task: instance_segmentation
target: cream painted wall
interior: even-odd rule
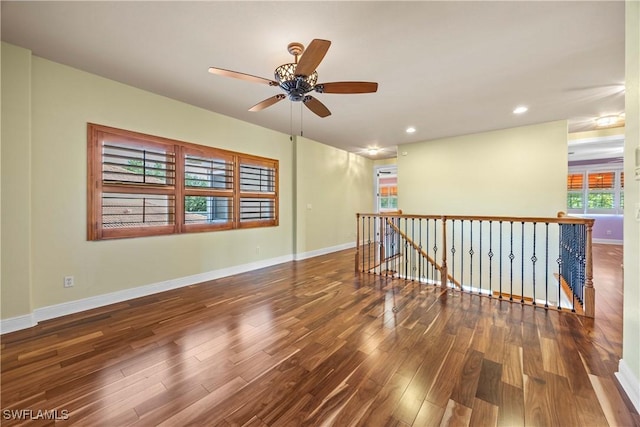
[[[30,119],[31,99],[30,86],[31,52],[5,43],[1,44],[2,65],[1,74],[2,81],[1,94],[2,109],[1,146],[1,193],[2,197],[1,212],[1,239],[2,255],[0,268],[1,274],[1,316],[5,318],[29,314],[31,310],[31,236],[30,232],[31,190],[30,158],[31,154]]]
[[[407,214],[490,215],[555,217],[558,211],[566,211],[566,176],[568,168],[567,139],[567,121],[557,121],[549,123],[403,145],[401,151],[408,154],[397,156],[399,207]]]
[[[623,361],[635,377],[635,407],[640,411],[640,257],[640,223],[636,218],[636,213],[640,206],[640,180],[626,179],[625,185],[624,240],[624,290]],[[634,177],[635,155],[635,149],[640,146],[640,3],[636,1],[627,1],[626,5],[625,46],[626,53],[625,78],[625,112],[626,116],[625,135],[625,151],[624,158],[625,176]]]
[[[301,254],[324,248],[337,246],[354,242],[356,235],[356,213],[370,211],[373,204],[373,161],[364,157],[300,137],[296,137],[297,162],[297,224],[296,243],[297,253]]]
[[[30,233],[33,309],[248,263],[285,256],[291,256],[293,236],[292,217],[292,149],[288,136],[137,89],[34,56],[31,61],[31,167],[32,197]],[[86,241],[86,122],[91,122],[278,159],[280,163],[280,225],[276,227],[183,235],[92,242]],[[15,295],[24,280],[21,275],[30,270],[23,266],[3,273],[3,290]],[[3,140],[6,150],[20,150],[20,165],[26,167],[30,162],[24,158],[24,150],[14,146],[22,142]],[[20,201],[18,196],[2,191],[3,205],[11,206]],[[76,287],[64,289],[62,285],[64,275],[74,275]],[[28,240],[27,230],[16,230],[17,241]],[[23,61],[18,72],[29,75],[28,63]],[[9,172],[2,168],[4,182],[16,186],[7,177]],[[3,252],[7,250],[3,239]]]
[[[2,251],[5,255],[2,262],[2,319],[31,314],[34,310],[147,285],[266,260],[281,259],[353,243],[355,235],[355,213],[369,209],[373,202],[373,162],[366,158],[302,138],[296,144],[286,135],[233,119],[34,56],[27,50],[3,44],[3,100],[2,120],[6,125],[2,130]],[[93,242],[86,241],[86,122],[95,123],[277,159],[280,163],[280,223],[277,227]],[[75,287],[65,289],[62,285],[65,275],[74,275]],[[15,176],[25,176],[20,185],[28,184],[25,188],[16,186]]]
[[[397,158],[393,157],[395,158],[380,159],[374,160],[373,165],[374,163],[374,167],[392,165],[396,165],[397,163]]]

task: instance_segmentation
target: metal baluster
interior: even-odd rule
[[[521,302],[522,305],[524,302],[524,241],[525,231],[524,229],[525,221],[521,222]]]
[[[436,263],[438,259],[437,256],[437,249],[438,251],[437,242],[437,219],[434,219],[434,227],[433,231],[434,241],[434,245],[433,249],[434,251],[434,255],[433,259]],[[435,283],[436,271],[435,263],[432,270],[433,277]]]
[[[452,279],[455,280],[455,256],[456,251],[455,246],[455,220],[452,220],[451,224],[452,232],[452,246],[450,251],[451,253],[452,264],[451,275]],[[453,282],[453,286],[455,289],[455,281]]]
[[[509,300],[513,302],[513,261],[515,257],[515,256],[513,252],[513,221],[510,221],[510,252],[509,256],[510,262],[510,293]]]
[[[580,283],[580,303],[584,305],[584,293],[586,282],[586,224],[580,224],[579,227],[581,231],[581,238],[579,244],[582,260],[580,268],[580,274],[581,278]]]
[[[479,227],[479,289],[478,293],[482,295],[482,261],[483,257],[482,252],[482,246],[483,234],[482,225],[483,221],[481,220],[480,219],[478,229]]]
[[[422,262],[424,261],[422,255],[422,218],[418,218],[418,249],[419,247],[418,256],[418,282],[422,283]]]
[[[380,276],[388,276],[388,271],[389,255],[391,254],[389,245],[388,240],[390,239],[392,231],[390,226],[388,222],[388,218],[382,217],[380,219],[381,229],[384,230],[384,242],[381,238],[381,244],[382,248],[380,252],[381,259],[379,264],[379,268]]]
[[[563,224],[558,224],[558,237],[559,235],[558,244],[558,257],[556,261],[558,265],[558,286],[557,305],[557,309],[560,310],[562,309],[561,304],[561,291],[563,276],[563,257],[564,253],[563,244],[563,236],[565,225]]]
[[[460,259],[461,273],[460,278],[461,290],[463,289],[464,273],[464,258],[463,260],[464,254],[464,220],[461,220],[461,238]]]
[[[385,277],[393,276],[394,263],[396,258],[396,251],[397,251],[395,243],[397,238],[397,233],[394,227],[395,223],[398,219],[394,217],[384,219],[385,228],[387,231],[385,241],[385,247],[384,256],[385,262],[384,273]]]
[[[413,282],[415,279],[416,263],[415,265],[416,257],[416,251],[414,247],[412,245],[412,268],[411,266],[412,276],[411,281]],[[414,233],[415,229],[415,218],[410,219],[412,223],[411,238],[413,243],[415,244],[415,237]]]
[[[548,292],[548,288],[549,266],[549,224],[547,221],[545,224],[545,308],[549,308],[548,301],[549,301]]]
[[[473,279],[473,257],[474,253],[473,248],[473,220],[470,220],[470,248],[469,252],[470,256],[470,264],[469,262],[470,270],[470,285],[473,289],[474,284]]]
[[[429,237],[430,233],[429,228],[429,221],[430,221],[427,217],[425,226],[426,232],[426,242],[425,247],[427,248],[426,252],[428,255],[429,249]],[[429,278],[429,274],[432,266],[428,265],[426,269],[426,277],[428,282],[432,282]]]
[[[382,266],[385,256],[384,258],[386,248],[384,246],[384,233],[385,235],[384,218],[380,216],[373,222],[378,224],[378,231],[377,235],[378,239],[378,246],[376,250],[376,253],[379,258],[377,263],[374,264],[374,273],[377,268],[377,275],[382,276]]]
[[[576,298],[579,302],[581,300],[582,288],[583,284],[582,275],[582,260],[583,260],[581,248],[581,234],[582,230],[580,225],[574,224],[575,233],[573,242],[574,250],[576,257],[576,262],[574,268],[575,279],[574,283]],[[575,307],[575,301],[574,304]]]
[[[387,242],[388,236],[389,231],[385,220],[382,216],[378,216],[377,221],[379,230],[378,234],[379,238],[379,247],[377,253],[379,257],[379,261],[376,265],[378,275],[383,276],[383,268],[386,268],[387,259],[386,255],[389,249],[387,246]]]
[[[503,260],[503,220],[499,221],[499,228],[500,234],[499,232],[500,237],[499,242],[499,298],[502,299],[502,292]]]
[[[404,242],[405,240],[405,255],[404,253],[405,266],[404,277],[406,281],[408,277],[408,264],[409,260],[408,247],[408,241],[405,237]],[[407,225],[408,221],[407,218],[404,218],[404,235],[408,237],[407,230]]]
[[[489,295],[491,298],[493,293],[492,282],[492,260],[493,256],[492,245],[492,233],[493,231],[492,222],[490,219],[489,224],[489,246],[490,244],[488,256],[489,260]]]
[[[537,223],[533,221],[533,254],[531,258],[532,264],[533,291],[533,304],[535,307],[536,303],[536,265],[537,261],[536,252],[536,227]]]
[[[367,253],[366,272],[370,273],[371,252],[371,236],[370,221],[371,217],[367,215]],[[364,254],[363,256],[363,262],[364,260]]]
[[[365,270],[365,254],[366,250],[365,249],[364,244],[363,244],[362,251],[362,256],[361,271],[364,272]],[[362,234],[361,234],[363,243],[365,239],[365,218],[363,217],[361,218],[360,218],[362,225]],[[360,244],[359,241],[358,244]]]

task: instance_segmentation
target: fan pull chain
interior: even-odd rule
[[[302,106],[303,102],[300,102],[300,136],[303,137],[303,110]]]

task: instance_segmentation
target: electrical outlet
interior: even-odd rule
[[[72,276],[65,276],[64,279],[64,287],[66,288],[73,287],[74,285],[74,277]]]

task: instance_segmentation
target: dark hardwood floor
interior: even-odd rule
[[[354,274],[353,250],[254,271],[44,322],[31,329],[2,335],[1,424],[53,425],[46,417],[68,418],[60,425],[115,426],[245,425],[250,426],[312,425],[413,426],[462,425],[485,426],[639,426],[640,419],[613,376],[621,356],[622,304],[621,247],[596,245],[594,251],[597,298],[596,320],[477,296],[445,292],[437,287]]]

